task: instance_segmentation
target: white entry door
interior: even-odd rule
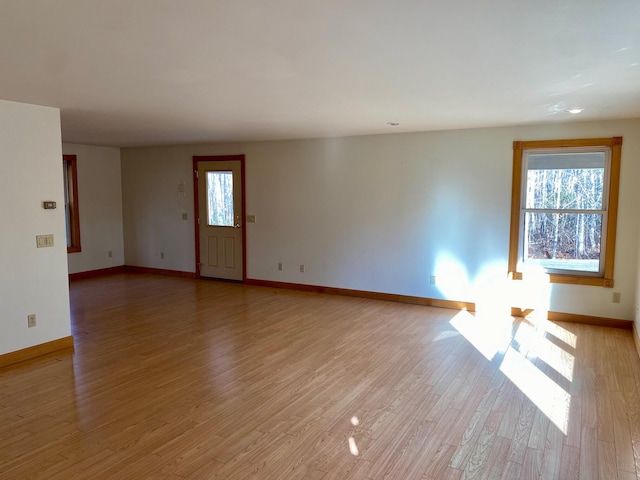
[[[242,206],[241,162],[237,160],[226,161],[198,161],[199,242],[200,256],[200,276],[236,280],[243,280],[243,258],[242,231],[243,227]]]

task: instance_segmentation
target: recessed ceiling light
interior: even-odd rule
[[[584,111],[584,109],[580,108],[571,108],[573,109],[568,109],[567,112],[571,114],[578,114]]]
[[[401,124],[398,122],[387,122],[387,125],[392,126],[398,126]]]

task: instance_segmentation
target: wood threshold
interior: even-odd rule
[[[125,268],[124,264],[119,266],[111,267],[80,272],[69,274],[69,280],[72,281],[84,279],[109,275],[119,273],[125,272]]]
[[[72,336],[68,336],[55,340],[36,345],[12,352],[0,355],[0,367],[4,367],[36,358],[49,354],[68,350],[71,354],[74,350],[74,340]]]
[[[193,272],[188,272],[175,270],[165,269],[159,269],[155,268],[125,265],[124,268],[125,272],[141,273],[170,276],[186,278],[195,279],[197,275]]]

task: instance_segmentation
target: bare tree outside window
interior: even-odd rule
[[[233,184],[233,175],[231,171],[220,172],[216,171],[211,171],[207,173],[207,190],[208,212],[208,224],[211,226],[234,226]]]
[[[524,260],[551,268],[592,272],[599,272],[604,209],[603,205],[606,155],[603,151],[594,153],[552,154],[528,155],[525,199],[524,234]],[[548,168],[553,166],[567,168]]]

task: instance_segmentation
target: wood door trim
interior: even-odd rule
[[[76,253],[82,251],[81,242],[79,207],[77,160],[77,155],[69,154],[63,154],[63,163],[67,161],[67,168],[71,170],[71,178],[69,178],[68,170],[65,174],[67,176],[67,180],[71,180],[71,185],[66,186],[67,190],[71,189],[70,196],[68,191],[65,195],[71,198],[69,200],[71,206],[70,217],[68,220],[71,224],[70,230],[71,240],[71,246],[67,246],[67,253]]]
[[[193,165],[194,199],[195,249],[195,279],[201,278],[200,271],[200,238],[199,234],[200,230],[198,221],[199,217],[199,202],[198,167],[200,162],[231,161],[240,161],[241,198],[242,244],[242,282],[246,281],[246,213],[245,174],[245,154],[239,154],[237,155],[192,156]]]

